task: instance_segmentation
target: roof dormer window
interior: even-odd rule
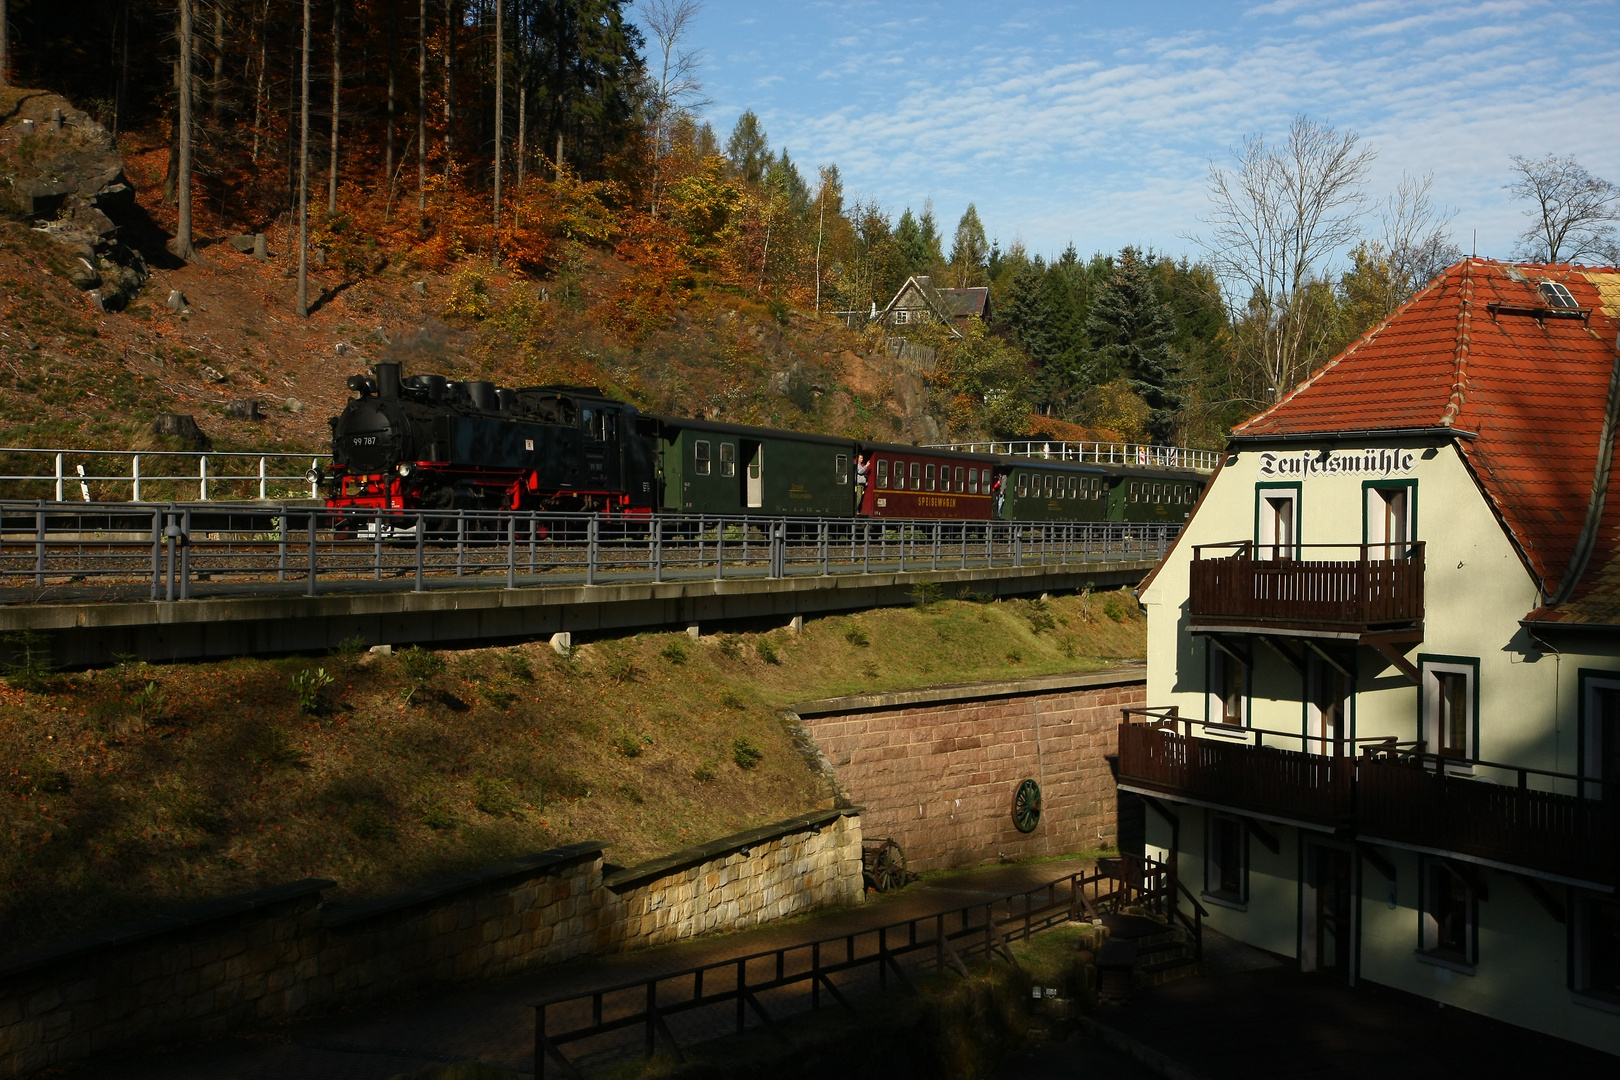
[[[1576,309],[1578,305],[1566,286],[1561,283],[1548,281],[1538,283],[1538,288],[1550,307],[1557,309]]]

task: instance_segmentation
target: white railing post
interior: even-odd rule
[[[259,459],[259,500],[264,501],[267,497],[266,474],[266,458],[262,456]]]
[[[200,501],[207,501],[209,497],[208,490],[208,456],[202,453],[199,457],[199,497]]]
[[[55,455],[55,501],[61,503],[64,499],[64,454],[58,451]]]
[[[133,454],[132,467],[132,502],[141,502],[141,483],[140,464],[141,454]]]
[[[312,479],[310,481],[310,499],[318,499],[319,494],[317,481],[313,477],[319,464],[318,459],[312,459],[311,470]]]

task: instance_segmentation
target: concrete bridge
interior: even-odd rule
[[[1137,524],[750,518],[661,515],[632,519],[560,514],[444,512],[438,517],[335,514],[321,508],[196,506],[108,507],[11,503],[0,505],[0,635],[32,630],[50,635],[58,663],[95,665],[125,654],[156,661],[321,650],[361,635],[369,644],[462,643],[750,620],[767,621],[912,602],[920,585],[944,595],[1005,596],[1134,585],[1150,570],[1174,538],[1176,527]]]

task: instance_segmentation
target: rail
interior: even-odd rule
[[[1117,859],[1101,860],[1095,870],[1057,879],[1026,892],[862,931],[768,950],[580,993],[557,996],[536,1003],[535,1077],[544,1077],[548,1061],[569,1077],[582,1077],[578,1053],[571,1059],[562,1048],[595,1040],[600,1055],[603,1036],[640,1028],[642,1053],[650,1058],[661,1040],[679,1061],[685,1059],[671,1020],[704,1011],[731,1013],[724,1025],[741,1035],[753,1015],[757,1026],[786,1041],[777,1023],[784,1009],[769,1010],[764,996],[792,988],[808,989],[808,1011],[820,1011],[825,997],[854,1016],[859,1016],[850,999],[852,974],[870,968],[880,989],[887,989],[891,977],[908,989],[912,982],[902,961],[909,958],[917,967],[953,968],[965,975],[968,958],[1000,956],[1011,963],[1010,943],[1070,920],[1099,917],[1103,907],[1134,904],[1190,927],[1196,956],[1202,956],[1200,905],[1191,920],[1175,918],[1177,893],[1189,895],[1166,863],[1126,853]],[[710,1038],[715,1033],[712,1021],[704,1031]]]
[[[1222,452],[1190,448],[1128,443],[1078,442],[1050,440],[999,440],[984,442],[931,444],[928,448],[965,452],[1089,464],[1188,469],[1205,473],[1212,473],[1221,459]]]
[[[0,493],[9,498],[50,498],[61,503],[75,493],[86,503],[115,501],[108,496],[126,495],[129,502],[193,499],[204,502],[219,498],[277,498],[320,497],[317,485],[308,478],[309,471],[327,461],[326,456],[294,453],[131,451],[0,447]],[[297,472],[285,471],[290,464]],[[118,462],[118,471],[109,471]]]
[[[1245,540],[1223,544],[1195,546],[1189,581],[1189,613],[1196,619],[1219,619],[1269,623],[1302,623],[1363,628],[1420,623],[1424,615],[1424,543],[1382,544],[1255,545]],[[1348,559],[1310,559],[1307,554],[1346,550],[1355,553]],[[1232,552],[1212,559],[1204,553],[1212,549]]]
[[[245,504],[100,504],[0,502],[0,603],[80,599],[188,600],[208,595],[408,589],[420,592],[432,587],[523,586],[910,572],[1159,559],[1180,528],[1176,525],[662,515],[605,516],[579,513],[364,510]]]

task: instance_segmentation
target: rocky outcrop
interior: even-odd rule
[[[120,239],[121,227],[137,213],[134,194],[111,133],[60,96],[42,92],[24,95],[15,113],[0,130],[0,203],[7,212],[32,221],[36,230],[69,249],[73,259],[68,275],[75,286],[90,293],[105,308],[121,307],[136,295],[149,274],[143,256]]]

